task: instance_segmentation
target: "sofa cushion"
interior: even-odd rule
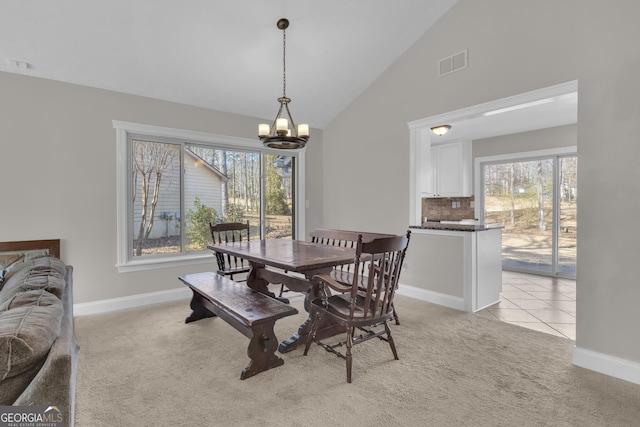
[[[22,264],[25,258],[25,254],[17,252],[11,252],[7,253],[0,253],[0,289],[1,289],[6,277],[8,277],[9,273],[21,264]]]
[[[11,405],[33,378],[42,365],[53,343],[60,333],[60,327],[63,314],[63,304],[59,298],[43,289],[18,293],[0,304],[0,405]]]
[[[49,256],[47,249],[35,249],[35,250],[4,252],[0,253],[0,276],[4,275],[4,279],[0,278],[0,288],[1,290],[3,280],[8,279],[11,274],[22,267],[26,263],[38,257]]]
[[[43,256],[23,262],[20,267],[6,276],[4,285],[0,290],[0,305],[16,293],[24,292],[30,290],[44,289],[61,298],[65,285],[66,266],[62,261],[55,257],[51,256]]]

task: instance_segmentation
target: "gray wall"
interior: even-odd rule
[[[579,97],[577,136],[580,196],[578,205],[579,225],[577,286],[577,347],[640,363],[640,340],[635,339],[640,322],[638,272],[635,267],[640,256],[639,240],[634,227],[611,226],[610,206],[622,206],[628,212],[639,211],[640,169],[636,164],[640,154],[640,109],[638,99],[640,91],[640,56],[636,41],[640,39],[640,28],[635,21],[640,14],[640,2],[629,0],[600,1],[594,0],[543,0],[534,2],[519,0],[460,0],[445,16],[365,91],[325,130],[323,146],[325,226],[401,233],[407,228],[409,219],[409,137],[407,122],[578,79]],[[469,50],[469,67],[441,78],[436,77],[436,61],[464,49]],[[414,282],[410,266],[402,276]]]
[[[640,290],[637,266],[640,258],[640,250],[638,230],[612,221],[611,207],[619,207],[622,212],[633,213],[640,210],[640,177],[638,136],[640,132],[640,52],[638,42],[640,38],[640,2],[631,0],[625,1],[602,2],[591,0],[577,9],[582,40],[578,48],[579,54],[578,185],[580,189],[578,204],[579,230],[578,249],[577,330],[577,346],[640,363],[640,341],[638,337]]]
[[[180,274],[210,270],[212,263],[118,274],[116,266],[116,134],[111,120],[118,120],[256,139],[258,119],[224,113],[172,103],[42,79],[0,72],[0,181],[2,185],[2,203],[0,227],[0,241],[61,238],[62,258],[74,267],[74,303],[82,303],[185,287],[177,279]],[[316,178],[323,172],[316,159],[322,156],[322,131],[313,129],[307,151],[307,178],[310,206],[322,206],[322,181]],[[307,217],[307,227],[321,227],[321,212]]]
[[[557,148],[577,145],[577,125],[566,125],[557,127],[489,138],[473,140],[472,145],[472,154],[473,158],[499,155]]]

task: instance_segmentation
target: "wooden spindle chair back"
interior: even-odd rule
[[[245,223],[221,223],[214,225],[210,223],[210,228],[213,244],[223,244],[231,242],[250,241],[250,229],[249,220]],[[230,277],[233,281],[233,275],[243,273],[248,273],[250,269],[249,263],[245,260],[241,258],[219,252],[215,252],[215,256],[218,268],[218,273]]]
[[[357,245],[358,236],[362,236],[363,242],[367,242],[377,238],[390,237],[394,235],[389,234],[373,233],[331,229],[315,229],[310,234],[312,243],[329,245],[355,249]],[[347,284],[351,283],[355,274],[354,263],[349,263],[334,267],[331,275],[336,281]],[[394,311],[395,324],[400,325],[400,322],[397,311]]]

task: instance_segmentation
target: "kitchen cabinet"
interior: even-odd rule
[[[436,145],[432,145],[430,150],[424,150],[421,172],[421,196],[428,198],[451,197],[471,197],[472,191],[471,140],[466,140]]]

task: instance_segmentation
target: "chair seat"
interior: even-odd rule
[[[368,325],[380,323],[382,321],[380,317],[375,318],[371,315],[375,312],[372,308],[368,309],[365,309],[365,297],[360,295],[357,298],[356,304],[353,317],[350,317],[350,300],[351,298],[349,294],[338,294],[330,296],[327,300],[328,306],[325,307],[324,302],[320,299],[315,299],[312,303],[317,306],[322,308],[338,319],[350,320],[361,325]],[[392,312],[387,317],[392,317]]]
[[[354,274],[351,272],[346,271],[339,269],[334,268],[330,273],[329,273],[332,278],[338,282],[343,284],[350,285],[352,284],[354,278]]]
[[[334,268],[329,274],[331,278],[340,283],[348,286],[352,285],[354,278],[354,273]],[[362,290],[367,288],[367,283],[368,277],[360,275],[357,278],[358,284],[358,288]]]
[[[331,278],[342,284],[351,285],[354,279],[354,274],[351,272],[339,269],[334,268],[329,274]],[[360,276],[357,278],[358,282],[358,290],[365,290],[367,286],[367,276]],[[399,319],[396,311],[394,306],[393,317],[397,325],[400,325]]]

